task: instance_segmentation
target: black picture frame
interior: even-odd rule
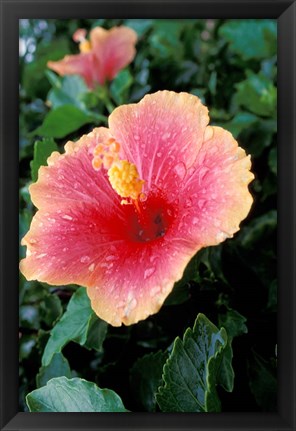
[[[295,299],[295,184],[296,113],[295,104],[296,5],[295,1],[277,0],[220,1],[216,0],[175,1],[107,0],[78,0],[46,1],[30,0],[0,0],[1,10],[1,156],[1,301],[1,407],[1,430],[96,430],[224,430],[264,430],[291,431],[296,429],[295,410],[295,367],[296,363],[295,346],[295,318],[296,314]],[[278,162],[279,166],[278,187],[279,224],[278,231],[279,316],[278,323],[278,413],[267,413],[173,414],[155,413],[112,414],[108,413],[18,413],[18,217],[18,20],[22,18],[90,18],[98,16],[104,18],[273,18],[278,21]]]

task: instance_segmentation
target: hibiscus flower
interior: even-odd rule
[[[76,42],[79,42],[80,54],[74,55],[67,55],[62,60],[56,61],[49,61],[47,66],[62,76],[66,75],[75,74],[82,76],[90,89],[94,89],[97,84],[104,85],[105,81],[114,79],[118,72],[129,64],[133,59],[136,53],[135,46],[137,39],[137,34],[130,28],[122,26],[120,27],[114,27],[109,30],[97,27],[90,31],[90,41],[85,38],[87,30],[79,29],[74,33],[73,38]]]
[[[85,286],[93,308],[97,315],[114,326],[133,324],[157,312],[177,281],[181,278],[188,262],[203,247],[219,244],[239,230],[239,224],[248,214],[253,200],[247,186],[253,178],[250,159],[229,132],[219,127],[208,126],[208,110],[197,97],[186,93],[160,91],[143,98],[139,103],[120,106],[109,116],[109,128],[99,127],[75,142],[67,142],[64,155],[55,152],[48,158],[48,166],[39,168],[38,181],[30,186],[32,200],[37,209],[29,231],[22,240],[22,244],[27,246],[27,254],[19,267],[28,280],[35,279],[55,285],[76,284]]]

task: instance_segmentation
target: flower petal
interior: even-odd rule
[[[132,61],[136,53],[135,46],[137,39],[137,35],[135,31],[127,27],[122,26],[111,28],[109,31],[99,27],[94,28],[90,33],[90,39],[93,53],[97,60],[97,81],[102,84],[104,83],[106,79],[111,80],[115,77],[117,73]]]
[[[100,317],[115,326],[134,324],[158,312],[166,298],[173,288],[175,282],[181,278],[188,262],[196,251],[196,248],[188,247],[187,242],[175,241],[172,234],[149,244],[120,242],[114,246],[99,264],[100,268],[93,285],[88,285],[87,291],[91,301],[92,307]]]
[[[85,264],[83,256],[97,256],[100,252],[99,248],[101,243],[112,242],[112,232],[106,239],[106,235],[109,231],[109,220],[116,218],[117,222],[123,219],[123,209],[120,203],[120,198],[110,185],[106,172],[102,171],[97,172],[92,168],[93,149],[97,143],[103,141],[110,136],[108,129],[98,128],[88,135],[83,136],[77,143],[69,142],[65,145],[66,154],[53,153],[48,160],[49,166],[40,168],[37,182],[29,187],[32,201],[39,210],[34,217],[29,231],[22,240],[22,244],[27,246],[27,256],[21,263],[21,270],[28,279],[36,279],[53,284],[80,283],[85,273]]]
[[[179,227],[184,238],[190,238],[196,245],[204,247],[218,244],[238,231],[240,222],[246,217],[250,210],[253,200],[247,186],[254,177],[250,171],[251,165],[250,156],[246,156],[245,152],[238,144],[229,132],[219,127],[208,126],[205,133],[205,140],[200,150],[195,164],[188,173],[180,191],[180,206],[184,207]]]
[[[75,55],[67,55],[62,59],[58,61],[49,61],[47,64],[48,67],[57,73],[62,76],[67,75],[79,75],[83,77],[86,83],[90,88],[94,88],[95,72],[95,68],[93,55],[90,51],[90,53],[83,53]]]
[[[173,177],[175,177],[171,188],[185,176],[186,169],[192,165],[202,144],[204,132],[208,121],[208,110],[197,97],[186,93],[178,93],[167,91],[160,91],[151,95],[147,95],[137,104],[123,105],[114,110],[109,119],[109,126],[112,134],[122,147],[122,157],[127,159],[136,165],[141,178],[146,181],[146,190],[150,189],[152,185],[162,188],[170,185]]]

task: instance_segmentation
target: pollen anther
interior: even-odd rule
[[[120,144],[113,138],[109,138],[107,141],[98,143],[94,149],[93,152],[94,157],[92,161],[92,165],[95,170],[99,170],[102,166],[107,170],[110,183],[113,189],[123,198],[129,198],[133,200],[139,199],[144,201],[146,196],[142,191],[144,180],[139,178],[139,174],[135,165],[126,160],[120,160],[119,158]],[[132,203],[128,200],[124,199],[120,203],[124,205]]]
[[[140,179],[136,166],[126,160],[119,160],[114,163],[108,171],[108,175],[110,183],[112,187],[121,197],[126,198],[130,198],[136,200],[139,196],[141,194],[144,181]]]

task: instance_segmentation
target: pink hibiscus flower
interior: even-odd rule
[[[79,46],[81,53],[76,55],[68,55],[59,61],[49,61],[47,66],[61,75],[77,74],[82,76],[89,88],[93,89],[98,84],[103,85],[105,81],[114,79],[118,72],[130,63],[133,59],[136,53],[135,46],[137,39],[137,34],[130,28],[122,26],[120,27],[115,27],[109,30],[97,27],[90,31],[90,40],[85,40],[86,30],[80,28],[74,33],[73,38],[76,42],[80,42]]]
[[[40,167],[38,181],[29,187],[33,203],[39,209],[34,217],[29,231],[21,242],[27,246],[27,257],[21,261],[20,269],[28,280],[36,279],[53,285],[76,284],[86,287],[93,308],[97,315],[114,326],[135,323],[158,311],[177,280],[181,278],[188,262],[200,248],[218,244],[238,231],[240,222],[247,216],[253,201],[247,186],[253,178],[250,159],[229,132],[219,127],[208,126],[208,110],[197,97],[189,94],[161,91],[144,97],[139,103],[120,106],[109,116],[109,128],[97,128],[77,141],[66,143],[64,155],[54,152],[48,160],[48,167]]]

